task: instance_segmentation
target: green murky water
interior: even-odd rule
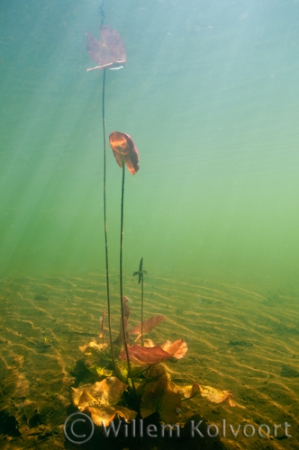
[[[152,279],[175,280],[176,286],[193,286],[187,296],[190,308],[200,299],[194,286],[207,284],[213,291],[226,284],[232,288],[250,290],[283,310],[287,296],[294,302],[298,295],[299,214],[298,203],[299,128],[298,77],[299,62],[297,21],[299,6],[298,0],[251,2],[228,0],[211,2],[167,0],[106,0],[104,7],[106,16],[105,23],[118,30],[126,45],[128,63],[122,70],[106,72],[106,137],[115,129],[133,136],[140,155],[140,170],[134,177],[127,172],[125,194],[124,272],[126,284],[143,256],[144,266]],[[94,65],[86,50],[85,33],[92,32],[97,39],[100,22],[99,2],[93,0],[33,1],[0,0],[0,123],[0,278],[7,279],[86,276],[104,273],[103,208],[103,146],[101,117],[102,71],[85,72]],[[109,255],[112,275],[117,278],[119,259],[121,171],[115,161],[107,140],[107,182]],[[258,317],[259,305],[252,302],[253,313]]]
[[[127,47],[127,66],[122,70],[108,73],[106,91],[107,134],[114,130],[124,131],[134,138],[140,154],[140,172],[135,176],[127,176],[125,206],[125,268],[130,274],[142,255],[151,274],[185,276],[202,274],[206,277],[272,284],[297,288],[298,258],[298,128],[297,73],[298,69],[296,13],[299,4],[290,1],[283,5],[279,2],[252,3],[227,1],[223,4],[173,1],[154,1],[119,2],[110,0],[105,6],[106,21],[119,31]],[[101,71],[85,72],[93,63],[85,49],[85,33],[90,30],[97,38],[100,19],[97,2],[14,2],[2,0],[1,5],[1,211],[1,276],[23,274],[74,273],[102,269],[102,184]],[[109,240],[112,267],[118,267],[119,216],[121,172],[108,148],[108,176]]]

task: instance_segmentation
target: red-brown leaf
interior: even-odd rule
[[[143,334],[145,334],[152,330],[152,329],[165,319],[166,318],[162,315],[157,315],[159,316],[154,316],[144,320],[142,324],[141,323],[132,328],[129,332],[129,334],[138,335],[136,339],[135,338],[135,343],[141,336],[141,329],[143,325]]]
[[[174,359],[179,359],[183,358],[186,353],[188,349],[185,340],[181,339],[178,340],[172,343],[169,341],[165,341],[161,346],[161,348],[171,355]]]
[[[136,174],[139,169],[139,156],[137,148],[132,138],[127,134],[115,131],[110,134],[109,139],[110,145],[118,165],[122,168],[124,163],[132,175]]]
[[[94,61],[99,65],[94,68],[86,70],[89,70],[109,68],[119,68],[123,66],[126,62],[126,52],[124,44],[120,36],[115,29],[111,29],[109,25],[104,25],[100,28],[100,32],[103,42],[101,42],[94,38],[91,33],[87,33],[86,39],[87,49],[89,54]]]
[[[148,365],[155,364],[159,363],[168,359],[173,356],[166,352],[159,346],[149,347],[145,347],[134,344],[133,346],[128,348],[129,356],[131,362],[137,365]],[[125,350],[122,350],[119,356],[121,359],[126,360]]]

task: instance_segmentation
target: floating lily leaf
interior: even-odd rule
[[[130,422],[136,418],[137,412],[129,409],[125,407],[119,406],[114,407],[112,406],[103,405],[99,407],[91,407],[85,408],[91,413],[91,417],[95,425],[100,426],[108,426],[114,419],[116,415],[122,417],[126,422]]]
[[[182,339],[181,339],[172,343],[169,341],[165,341],[161,346],[162,349],[168,353],[174,358],[177,360],[183,358],[188,350],[186,342]]]
[[[92,59],[99,65],[95,67],[86,70],[89,71],[97,69],[101,70],[105,68],[113,69],[120,68],[126,63],[126,52],[124,44],[121,38],[115,29],[111,29],[109,25],[104,25],[100,28],[100,32],[103,42],[101,42],[94,38],[91,33],[87,33],[86,39],[87,47],[88,52]]]
[[[163,361],[169,359],[172,355],[164,351],[160,346],[148,347],[139,346],[135,344],[128,348],[129,355],[130,361],[137,365],[143,365],[156,364]],[[124,360],[126,359],[126,355],[123,349],[119,356],[119,357]]]
[[[212,402],[217,403],[221,403],[227,400],[230,406],[236,406],[236,405],[232,399],[233,395],[232,393],[231,393],[227,390],[219,390],[215,388],[208,386],[199,386],[200,392],[203,397],[205,397]]]
[[[145,334],[152,330],[152,329],[165,319],[165,317],[161,315],[157,315],[159,316],[154,316],[149,318],[145,320],[141,323],[132,328],[129,332],[129,334],[137,335],[135,342],[137,342],[141,336],[141,329],[143,329],[143,334]]]

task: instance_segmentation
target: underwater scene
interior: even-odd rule
[[[237,0],[150,0],[1,0],[0,7],[0,344],[0,448],[6,450],[37,449],[191,450],[196,449],[241,449],[278,450],[299,448],[299,183],[298,0]]]

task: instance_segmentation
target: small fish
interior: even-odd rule
[[[138,276],[138,284],[140,284],[140,283],[143,279],[143,274],[147,274],[147,271],[145,270],[143,270],[143,256],[140,261],[139,268],[139,270],[135,272],[133,272],[133,276],[139,275]]]

